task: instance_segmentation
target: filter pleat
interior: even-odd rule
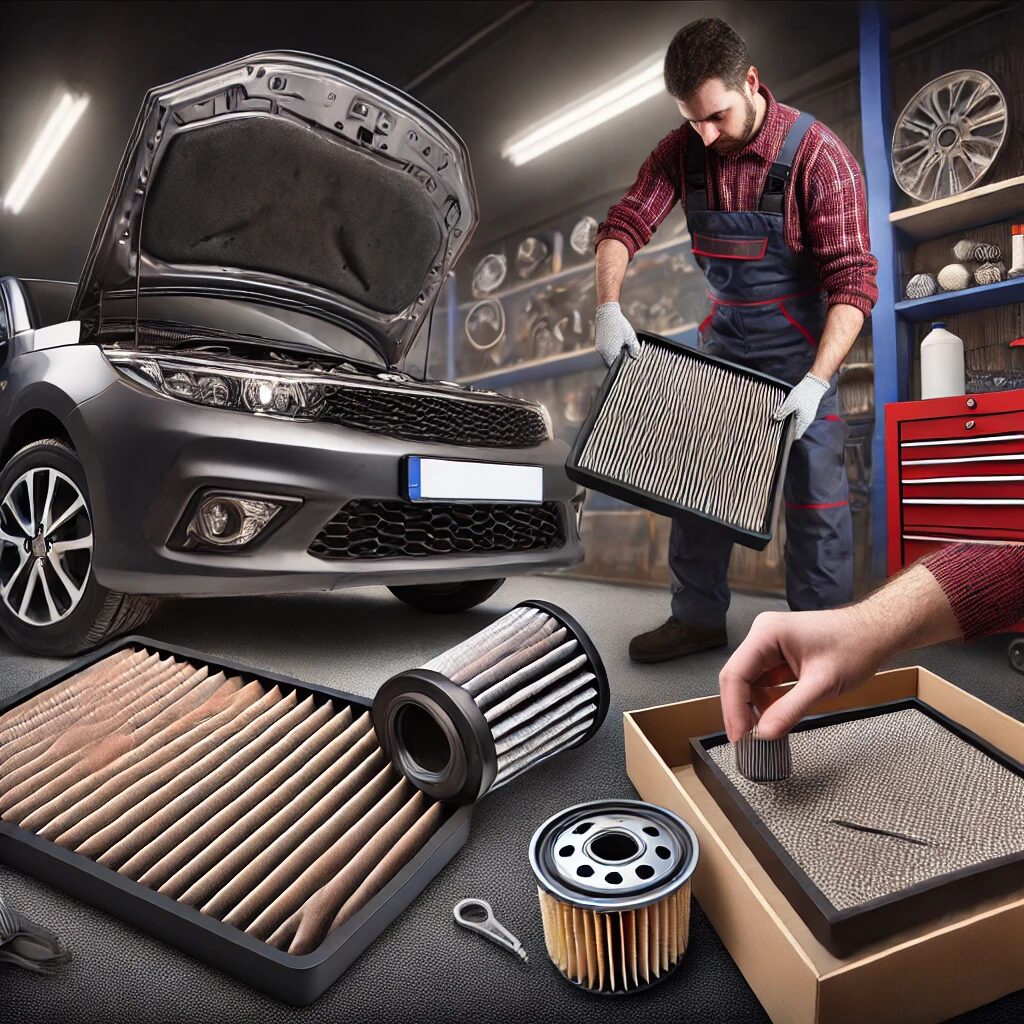
[[[590,727],[585,720],[555,736],[539,747],[532,750],[518,760],[508,762],[498,774],[492,788],[498,788],[508,783],[546,758],[563,749],[567,749],[580,740],[587,732]]]
[[[490,686],[486,691],[474,694],[477,703],[485,712],[508,694],[516,692],[557,664],[566,661],[578,650],[579,644],[574,638],[563,642],[559,642],[565,635],[565,630],[560,630],[558,634],[552,634],[544,645],[531,648],[526,652],[530,662],[509,676],[501,678]]]
[[[238,836],[250,834],[271,815],[268,803],[279,808],[317,779],[328,766],[335,762],[355,743],[351,709],[346,707],[341,713],[329,714],[326,722],[312,735],[252,783],[243,779],[226,794],[229,801],[200,826],[183,838],[175,838],[175,845],[138,880],[177,898],[203,871],[207,868],[233,846],[235,828]]]
[[[217,905],[209,902],[231,884],[234,888],[224,894],[222,912],[226,912],[274,866],[301,842],[318,823],[328,817],[381,769],[384,759],[372,731],[365,731],[337,761],[325,767],[315,776],[302,787],[292,780],[269,794],[259,805],[233,825],[192,863],[161,887],[161,891],[174,891],[187,881],[189,885],[178,898],[189,905],[203,906],[205,911],[216,916]],[[356,730],[365,723],[362,717],[351,729]]]
[[[667,344],[644,341],[637,358],[623,361],[597,413],[576,464],[583,473],[596,474],[636,493],[642,504],[644,494],[682,508],[689,509],[749,532],[764,533],[770,529],[777,466],[786,426],[772,417],[786,391],[782,385]]]
[[[563,737],[567,733],[576,731],[576,727],[584,730],[596,711],[596,703],[591,702],[573,710],[550,725],[543,727],[515,746],[507,749],[499,757],[499,766],[498,777],[512,770],[520,762],[531,755],[538,755],[542,749],[549,749],[548,745]],[[585,701],[587,697],[585,692],[581,699]]]
[[[387,762],[374,751],[366,761],[339,781],[335,787],[296,821],[280,832],[281,822],[273,822],[259,843],[247,842],[240,848],[239,857],[244,866],[238,873],[228,874],[224,865],[219,865],[215,873],[225,884],[210,901],[201,907],[202,912],[224,919],[241,927],[253,918],[245,914],[254,904],[245,900],[268,878],[273,880],[262,892],[272,889],[286,875],[291,878],[326,848],[386,792],[390,781]],[[293,871],[275,872],[282,863],[288,864]]]
[[[570,674],[588,665],[587,655],[581,653],[568,662],[561,664],[555,669],[535,682],[517,689],[502,701],[488,708],[485,713],[485,720],[492,725],[523,703],[529,703],[531,699]],[[558,651],[545,658],[557,661]],[[595,679],[592,672],[584,673]]]
[[[290,733],[315,714],[316,708],[311,695],[275,721],[256,720],[233,745],[223,744],[186,771],[175,784],[174,790],[154,794],[141,822],[97,859],[99,863],[116,868],[135,877],[134,870],[127,867],[127,860],[135,861],[144,848],[157,841],[205,800],[225,785],[235,780]],[[172,797],[171,792],[182,790]]]
[[[406,780],[396,777],[389,764],[332,819],[315,832],[236,907],[223,918],[264,941],[315,892],[323,888],[331,878],[346,870],[351,862],[386,822],[395,815],[412,793]]]
[[[517,636],[508,642],[514,648],[495,660],[489,654],[481,657],[471,668],[473,674],[461,685],[476,698],[486,690],[493,688],[495,684],[503,680],[514,680],[535,669],[536,662],[548,653],[557,649],[566,636],[566,630],[557,628],[557,624],[553,619],[542,623],[528,636]]]
[[[219,811],[240,794],[251,790],[287,756],[323,727],[334,716],[330,704],[324,704],[311,714],[303,716],[279,738],[262,745],[258,755],[240,771],[229,770],[226,777],[221,780],[188,811],[174,816],[170,822],[164,825],[156,836],[120,867],[122,873],[138,878],[167,854],[178,849]]]
[[[525,723],[530,721],[595,681],[594,674],[584,671],[561,686],[546,691],[542,696],[538,696],[517,713],[504,715],[493,728],[493,734],[496,742]],[[595,699],[598,693],[592,684],[589,689]]]
[[[517,607],[509,613],[454,647],[442,653],[427,663],[423,667],[454,679],[459,669],[471,664],[480,651],[499,647],[510,637],[521,631],[525,623],[542,615],[538,609],[527,607]]]
[[[532,739],[542,743],[558,733],[551,730],[580,721],[582,717],[574,717],[575,712],[585,705],[591,705],[596,710],[597,691],[590,687],[577,692],[574,688],[569,695],[555,701],[552,709],[542,714],[543,708],[538,706],[536,716],[503,737],[495,745],[498,756],[499,769],[504,766],[504,755],[509,754],[510,759],[518,759],[521,747],[524,752],[534,748],[529,744]]]
[[[262,718],[264,723],[275,719],[287,708],[277,687],[233,717],[219,728],[139,780],[100,810],[92,814],[75,829],[58,838],[57,842],[90,857],[97,857],[149,814],[183,789],[193,775],[189,770],[225,743],[235,748],[243,742],[239,737],[252,725]],[[290,703],[295,699],[292,693]]]
[[[215,718],[240,699],[243,683],[239,677],[225,679],[222,672],[208,677],[195,688],[195,704],[184,698],[133,735],[131,747],[89,776],[63,789],[45,787],[45,801],[23,818],[21,805],[11,809],[22,826],[50,838],[54,838],[77,821],[89,810],[98,807],[103,798],[102,787],[134,764],[142,764],[159,753],[165,754],[171,743],[204,720]],[[247,692],[255,699],[257,691],[252,689]],[[57,788],[62,780],[55,779],[52,786]],[[88,805],[80,803],[86,799],[90,801]]]
[[[442,807],[439,803],[430,802],[426,810],[422,811],[412,828],[408,830],[366,878],[351,896],[346,899],[337,913],[331,927],[332,931],[348,921],[407,864],[415,857],[441,825]],[[411,801],[419,811],[427,801],[413,797]]]

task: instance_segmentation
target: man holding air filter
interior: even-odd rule
[[[743,40],[720,19],[702,19],[685,26],[670,43],[665,60],[665,83],[686,123],[659,142],[623,199],[611,208],[597,235],[597,292],[596,347],[609,366],[625,348],[631,357],[639,352],[639,341],[617,302],[629,262],[680,200],[684,204],[695,257],[706,277],[712,308],[700,331],[704,351],[786,381],[792,388],[775,417],[795,416],[795,433],[785,481],[787,594],[792,609],[829,609],[852,599],[852,529],[844,461],[847,427],[838,414],[836,374],[877,298],[875,258],[870,253],[863,185],[858,164],[835,135],[812,117],[777,102],[760,80]],[[674,520],[669,557],[673,580],[672,615],[661,627],[632,639],[629,656],[640,662],[662,661],[725,644],[731,535],[709,522]]]

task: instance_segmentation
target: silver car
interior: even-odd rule
[[[161,595],[249,594],[384,584],[405,602],[432,611],[463,610],[487,598],[509,574],[573,565],[583,557],[578,527],[583,495],[564,475],[565,445],[554,439],[544,407],[449,382],[416,379],[402,368],[477,220],[477,202],[466,147],[445,123],[409,97],[351,68],[318,57],[282,52],[255,55],[151,91],[141,109],[77,286],[6,277],[0,287],[0,626],[21,648],[48,654],[77,653],[140,624]]]

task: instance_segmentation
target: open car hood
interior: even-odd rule
[[[449,271],[477,225],[478,207],[466,146],[446,124],[412,98],[370,76],[324,58],[290,52],[257,54],[152,90],[145,99],[98,226],[69,317],[82,321],[82,339],[103,340],[105,322],[137,295],[136,318],[149,296],[185,295],[245,300],[291,309],[337,325],[370,343],[390,367],[400,365],[432,308]]]

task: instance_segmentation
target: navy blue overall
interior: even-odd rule
[[[758,211],[724,212],[708,208],[706,151],[696,131],[688,138],[684,203],[694,256],[705,275],[713,310],[700,329],[700,349],[796,385],[810,370],[825,322],[826,302],[817,271],[809,253],[796,254],[785,241],[783,204],[794,156],[814,117],[802,113],[790,130],[769,173]],[[794,610],[831,608],[852,600],[852,526],[843,453],[848,427],[838,414],[836,374],[820,403],[815,421],[791,449],[784,486],[786,525],[786,588],[789,605]],[[673,578],[672,614],[678,620],[709,628],[723,627],[730,598],[727,576],[733,540],[716,525],[689,518],[673,521],[669,560]]]

